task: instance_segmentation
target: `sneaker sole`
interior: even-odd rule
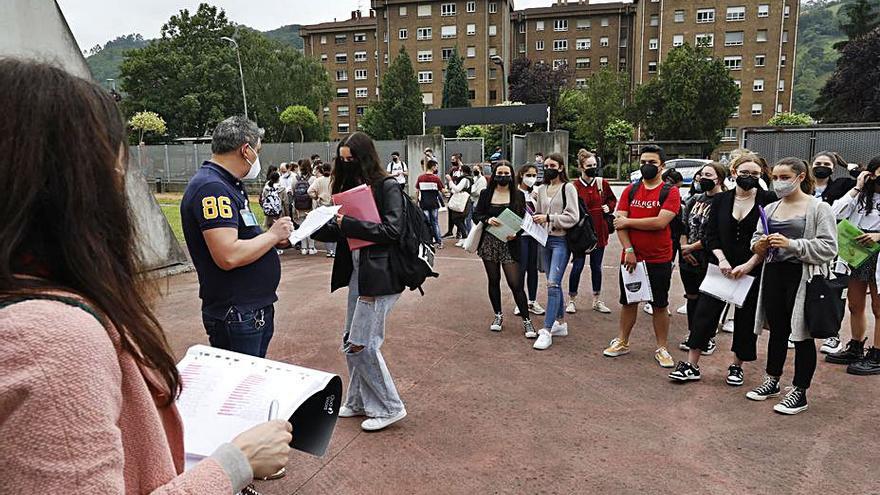
[[[541,346],[533,345],[533,349],[538,350],[545,350],[552,346],[552,343],[551,343],[546,346]]]
[[[500,332],[502,331],[502,327],[498,326],[490,326],[490,331],[496,332]]]
[[[354,412],[347,414],[342,414],[341,411],[338,415],[339,418],[343,418],[360,417],[366,416],[365,412],[361,411],[354,411]]]
[[[556,333],[558,332],[552,332],[551,330],[551,336],[554,337],[567,337],[568,335],[568,331],[566,330],[567,331]]]
[[[536,339],[538,335],[536,333],[534,334],[524,334],[525,338],[530,339]]]
[[[864,370],[860,368],[847,367],[846,373],[857,376],[865,376],[880,375],[880,368],[876,368],[868,370]]]
[[[610,352],[606,350],[607,351],[603,351],[603,355],[607,357],[617,357],[631,353],[630,352],[630,350],[626,350],[614,352]]]
[[[686,351],[690,351],[690,349],[688,346],[681,344],[678,346],[679,350]]]
[[[707,351],[701,351],[701,355],[704,356],[708,356],[713,355],[716,349],[712,348],[714,349]]]
[[[832,364],[848,365],[859,361],[861,359],[856,359],[854,360],[837,358],[831,355],[825,355],[825,361]]]
[[[776,397],[780,396],[781,392],[776,392],[772,394],[766,395],[758,395],[751,392],[745,394],[747,398],[754,401],[764,401],[770,398]]]
[[[407,416],[407,412],[404,410],[402,414],[378,428],[368,428],[361,425],[362,430],[372,432],[376,431],[380,431],[403,419]]]
[[[738,382],[727,379],[726,382],[729,385],[734,387],[738,387],[743,385],[745,383],[742,381]]]
[[[778,404],[772,408],[775,412],[786,415],[794,415],[804,411],[808,409],[808,405],[796,408],[790,408],[784,407]]]
[[[610,314],[611,312],[610,308],[606,311],[601,309],[593,308],[593,310],[602,314]]]
[[[661,368],[667,369],[670,368],[674,368],[675,366],[675,364],[674,363],[670,363],[667,365],[665,365],[655,358],[655,360]]]
[[[681,377],[669,375],[668,376],[672,381],[679,382],[683,383],[691,381],[697,381],[701,380],[701,376],[689,376]]]
[[[547,312],[545,311],[537,311],[530,309],[529,312],[534,315],[539,316],[543,315]]]
[[[844,350],[844,346],[840,346],[836,348],[831,348],[821,347],[819,351],[820,353],[825,354],[835,354],[840,352]]]

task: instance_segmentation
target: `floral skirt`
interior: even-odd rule
[[[504,264],[516,262],[509,249],[507,242],[503,242],[493,235],[484,231],[477,253],[479,257],[486,261],[495,262]]]

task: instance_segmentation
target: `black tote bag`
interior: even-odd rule
[[[807,284],[805,303],[805,322],[811,338],[824,339],[838,336],[846,305],[844,294],[849,279],[848,275],[837,274],[836,278],[830,279],[823,275],[816,274]]]

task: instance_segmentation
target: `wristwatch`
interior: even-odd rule
[[[629,247],[625,249],[624,252],[628,254],[630,253],[634,253],[634,249],[633,247]]]

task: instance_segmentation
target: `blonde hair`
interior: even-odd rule
[[[595,156],[593,153],[585,149],[581,148],[577,154],[577,161],[579,166],[582,166],[586,160],[590,158]]]
[[[756,153],[745,150],[745,152],[738,155],[730,164],[730,171],[735,172],[738,166],[744,163],[753,162],[760,166],[762,175],[766,176],[770,176],[770,170],[767,162],[763,157]]]

